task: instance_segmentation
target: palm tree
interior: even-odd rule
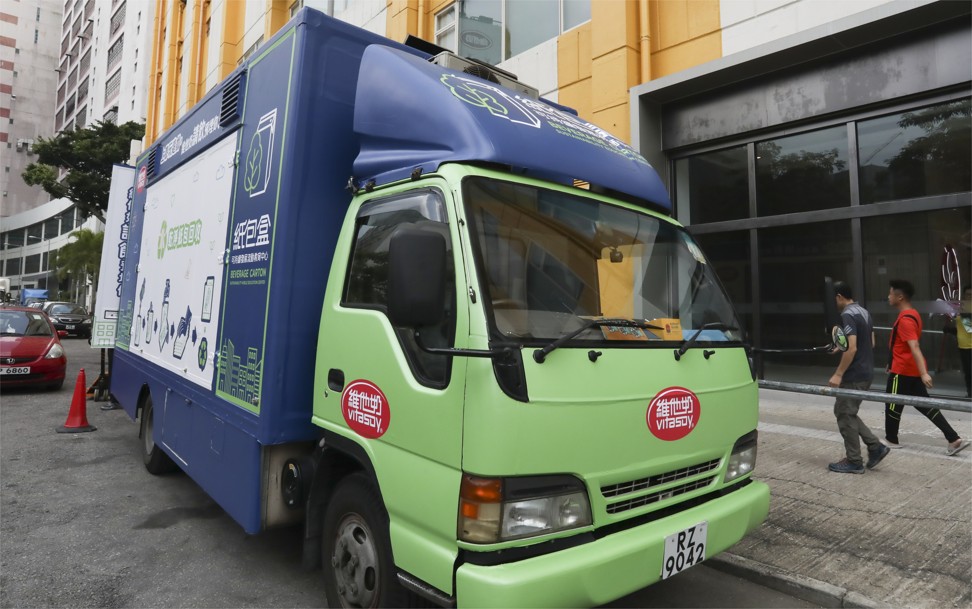
[[[104,237],[104,232],[94,232],[88,229],[81,229],[71,233],[72,241],[52,254],[52,266],[56,268],[59,281],[65,279],[69,274],[82,283],[90,272],[92,277],[93,294],[97,293],[98,278]]]

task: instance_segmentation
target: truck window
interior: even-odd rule
[[[445,238],[448,255],[446,286],[445,318],[439,325],[419,328],[423,343],[429,347],[450,347],[454,345],[455,327],[455,276],[447,214],[442,196],[438,191],[428,189],[365,203],[356,217],[355,238],[342,301],[342,306],[387,311],[387,295],[390,240],[397,232],[408,227],[439,233]],[[412,373],[418,381],[427,386],[441,388],[447,387],[451,369],[451,357],[430,354],[417,347],[412,328],[395,327],[396,334],[409,362]]]

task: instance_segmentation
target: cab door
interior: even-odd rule
[[[460,474],[466,358],[429,354],[420,347],[453,347],[458,332],[468,332],[468,312],[460,295],[466,293],[459,252],[457,226],[450,220],[452,204],[445,182],[425,180],[422,187],[373,197],[360,203],[352,221],[348,219],[338,245],[326,294],[319,337],[314,410],[315,423],[360,445],[370,458],[389,519],[393,554],[399,567],[448,593],[452,588],[452,568],[456,554],[456,515]],[[435,326],[419,328],[419,341],[414,329],[394,327],[387,316],[389,245],[393,236],[403,229],[436,232],[445,237],[447,252],[445,319]]]

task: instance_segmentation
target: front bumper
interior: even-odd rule
[[[762,482],[754,482],[737,491],[665,518],[610,535],[592,542],[546,555],[496,566],[461,565],[456,574],[457,606],[464,607],[589,607],[607,603],[648,586],[661,578],[665,537],[704,521],[708,521],[707,559],[724,551],[762,523],[769,510],[769,487]]]
[[[0,375],[0,384],[4,387],[20,387],[50,385],[55,385],[65,380],[66,359],[59,358],[51,360],[40,359],[29,363],[19,364],[19,366],[29,366],[31,370],[30,374],[20,375]]]

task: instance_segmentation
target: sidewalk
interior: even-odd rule
[[[917,439],[902,432],[903,449],[892,451],[880,465],[863,475],[829,473],[826,465],[843,457],[843,445],[831,412],[832,399],[806,395],[762,390],[756,477],[771,486],[770,516],[761,528],[732,548],[720,567],[731,569],[734,563],[756,577],[762,574],[782,580],[809,578],[808,588],[833,597],[844,596],[843,605],[909,607],[972,607],[972,446],[953,458],[945,456],[942,435],[920,413],[903,421],[901,430],[923,435]],[[883,436],[883,412],[879,404],[864,402],[861,416],[879,437]],[[966,439],[972,439],[968,415],[945,413],[958,432]],[[789,410],[802,422],[798,425],[776,422]],[[841,597],[828,602],[813,598],[826,606],[841,606]]]

